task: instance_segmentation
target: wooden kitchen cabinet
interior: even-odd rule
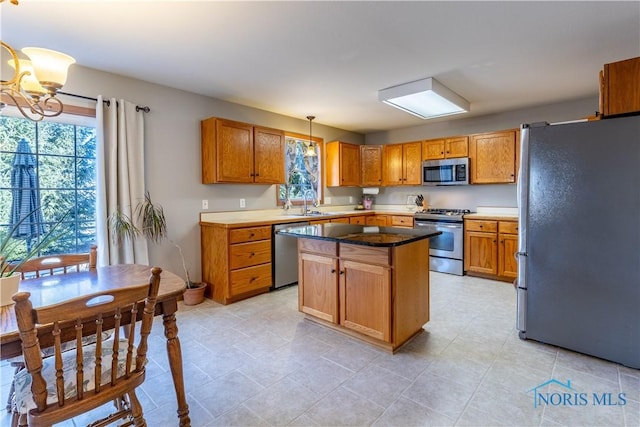
[[[391,341],[391,275],[389,267],[341,259],[339,276],[340,308],[340,323],[344,327],[386,342]],[[384,252],[389,252],[385,247]]]
[[[350,216],[349,218],[349,222],[350,224],[365,225],[366,223],[366,217],[364,216]]]
[[[326,144],[326,186],[330,187],[345,186],[360,186],[360,147],[359,145],[338,141],[332,141]]]
[[[321,240],[301,238],[298,243],[300,280],[298,289],[299,301],[299,310],[309,315],[311,319],[391,351],[395,350],[420,330],[429,319],[429,278],[428,257],[424,256],[429,247],[428,239],[394,247],[375,247]]]
[[[519,158],[519,130],[509,130],[506,131],[478,134],[472,135],[469,142],[470,176],[470,184],[507,183],[516,183]]]
[[[600,110],[603,117],[612,116],[636,112],[640,112],[640,57],[620,61],[606,64],[600,74]]]
[[[376,215],[367,216],[365,222],[366,225],[377,226],[388,226],[389,224],[389,216],[387,215],[376,214]]]
[[[305,286],[299,288],[298,296],[299,300],[299,310],[302,312],[335,324],[339,323],[338,302],[338,260],[336,257],[336,246],[334,242],[333,247],[333,254],[326,254],[306,253],[304,245],[300,248],[299,261],[299,281],[305,283]],[[314,250],[307,247],[307,250]],[[319,243],[326,244],[326,242]]]
[[[383,181],[382,165],[383,163],[383,148],[379,145],[374,146],[360,145],[360,155],[361,169],[360,174],[361,186],[381,186]]]
[[[413,215],[390,215],[390,226],[394,227],[398,227],[413,228],[414,226],[414,220]]]
[[[518,251],[518,223],[510,221],[498,221],[498,276],[510,279],[517,279],[518,269],[517,261],[515,255]]]
[[[518,249],[518,223],[513,220],[465,219],[464,269],[467,274],[491,278],[506,281],[511,281],[517,277],[517,263],[514,256]]]
[[[284,167],[285,163],[284,136],[284,131],[218,118],[209,118],[201,122],[202,176],[202,183],[244,183],[275,184],[284,183],[285,179]]]
[[[268,291],[272,284],[272,254],[271,225],[249,227],[231,228],[216,224],[201,224],[201,243],[202,273],[203,281],[210,285],[205,294],[221,304],[226,304]]]
[[[449,158],[459,158],[468,157],[468,136],[460,136],[462,137],[442,138],[443,139],[427,140],[422,142],[422,160],[435,160]]]
[[[404,185],[420,185],[422,181],[422,141],[399,144],[389,144],[383,146],[383,184],[387,186]]]

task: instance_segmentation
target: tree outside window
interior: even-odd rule
[[[65,123],[71,120],[63,115],[48,121],[35,122],[21,117],[0,116],[0,233],[5,233],[9,231],[13,188],[11,182],[11,173],[18,143],[22,139],[27,140],[31,152],[36,159],[36,188],[43,214],[42,229],[46,230],[59,219],[66,215],[65,220],[58,229],[62,236],[46,247],[45,252],[37,255],[44,255],[64,253],[87,252],[96,239],[96,130],[91,120],[87,123],[86,118],[76,119],[76,123],[85,121],[82,125]],[[27,241],[19,242],[24,249],[17,252],[18,257],[26,253]],[[30,244],[37,242],[38,235]]]

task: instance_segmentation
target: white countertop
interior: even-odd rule
[[[268,222],[277,221],[285,222],[289,221],[322,219],[325,216],[303,216],[301,207],[296,206],[287,211],[281,208],[275,209],[248,210],[236,211],[212,212],[200,212],[200,222],[205,222],[227,224],[233,224],[250,223],[260,221]],[[370,210],[356,210],[354,205],[324,206],[316,208],[311,208],[311,210],[318,211],[333,215],[361,215],[365,213],[392,214],[405,214],[413,215],[414,211],[410,211],[403,205],[374,205],[374,209]]]

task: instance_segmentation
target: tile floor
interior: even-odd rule
[[[356,340],[306,321],[297,310],[297,287],[287,288],[227,306],[208,301],[195,307],[181,306],[178,315],[179,335],[182,343],[186,386],[193,426],[466,426],[530,425],[535,426],[640,426],[640,371],[562,349],[519,339],[515,329],[515,292],[510,284],[475,278],[432,273],[431,298],[431,320],[420,334],[393,356]],[[152,335],[147,378],[139,394],[149,427],[177,426],[175,399],[167,363],[161,322],[156,322]],[[564,383],[569,379],[574,390],[567,397],[567,405],[542,403],[535,408],[532,389],[552,378]],[[1,399],[6,399],[11,371],[5,362],[1,367]],[[560,398],[565,390],[557,384],[551,384],[537,391]],[[593,405],[592,394],[610,396],[609,405]],[[76,418],[63,426],[83,426],[86,418]],[[2,426],[9,423],[5,413],[0,419]],[[585,402],[575,393],[585,393]],[[624,392],[624,403],[617,396]]]

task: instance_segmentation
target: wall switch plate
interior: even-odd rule
[[[209,200],[203,199],[202,202],[202,209],[205,210],[209,208],[208,201]]]
[[[239,204],[240,204],[240,208],[245,208],[246,206],[246,199],[242,198],[241,197]]]
[[[350,204],[354,203],[354,199],[353,196],[349,196],[349,202]]]

